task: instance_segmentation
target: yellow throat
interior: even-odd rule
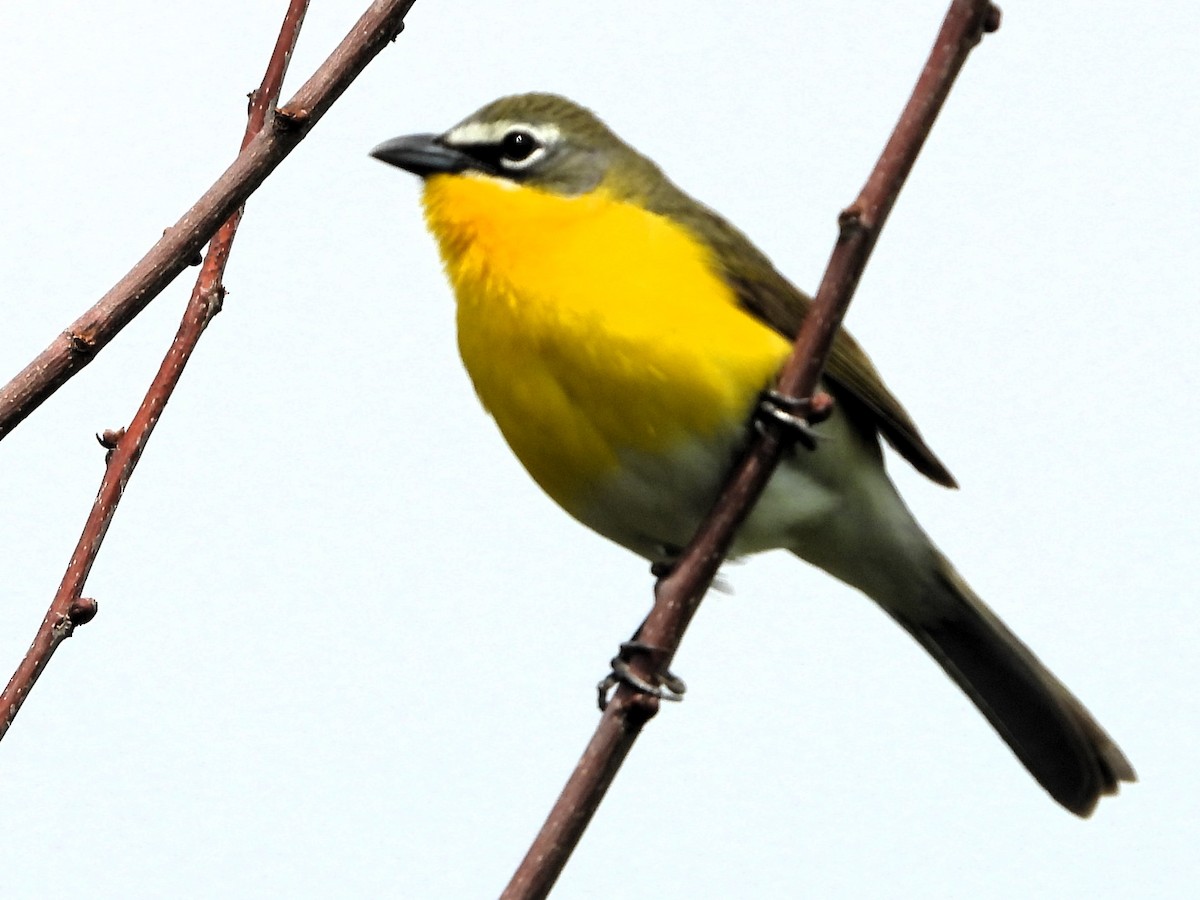
[[[578,514],[590,488],[620,467],[624,453],[668,454],[687,438],[723,437],[742,428],[758,392],[768,385],[789,349],[782,337],[737,307],[734,294],[716,272],[710,251],[682,227],[600,188],[573,198],[480,175],[437,175],[427,179],[424,200],[427,224],[436,238],[456,297],[460,354],[482,402],[529,473],[566,511]]]

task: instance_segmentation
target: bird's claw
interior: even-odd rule
[[[810,398],[799,398],[786,395],[774,389],[767,389],[761,393],[754,414],[755,429],[762,433],[767,421],[773,421],[786,427],[798,443],[810,451],[815,450],[821,437],[812,427],[826,420],[832,414],[834,402],[832,396],[824,392],[817,392]]]
[[[620,653],[611,661],[612,671],[597,685],[598,705],[602,712],[606,709],[610,701],[610,691],[621,684],[625,684],[640,693],[662,700],[673,702],[681,702],[687,689],[686,683],[668,670],[657,674],[658,684],[653,683],[634,672],[630,664],[629,657],[637,652],[651,654],[660,652],[655,648],[635,640],[623,643],[620,648]]]

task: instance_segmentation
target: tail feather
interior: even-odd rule
[[[1135,782],[1136,774],[1119,748],[1077,699],[964,583],[940,553],[933,596],[922,599],[920,615],[913,616],[913,608],[888,610],[939,663],[983,713],[1038,782],[1064,807],[1083,818],[1090,815],[1101,796],[1116,793],[1120,782]]]

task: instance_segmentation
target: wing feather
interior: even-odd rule
[[[723,275],[736,293],[740,304],[745,310],[788,339],[794,339],[813,300],[780,274],[766,256],[753,245],[747,237],[714,212],[674,189],[675,198],[663,197],[662,212],[684,223],[712,248]],[[826,379],[834,386],[835,398],[838,386],[853,397],[866,413],[872,426],[917,470],[935,482],[948,487],[957,487],[955,479],[928,445],[911,417],[885,384],[868,356],[848,332],[839,328],[825,370]]]

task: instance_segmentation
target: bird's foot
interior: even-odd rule
[[[810,451],[815,450],[820,437],[812,427],[828,419],[833,411],[834,401],[831,395],[820,390],[810,398],[799,398],[786,395],[774,389],[767,389],[760,394],[753,418],[756,429],[761,433],[767,421],[774,421],[786,427],[798,443]]]
[[[669,576],[674,570],[676,564],[673,559],[679,555],[679,551],[669,548],[663,547],[659,549],[662,557],[669,557],[671,561],[667,561],[662,559],[651,563],[650,570],[651,575],[657,580],[662,580]]]
[[[640,693],[662,700],[674,702],[682,701],[687,688],[683,680],[668,670],[656,674],[657,684],[653,683],[633,671],[630,664],[632,655],[642,653],[655,657],[663,652],[661,648],[654,647],[637,640],[632,640],[621,644],[619,654],[611,660],[612,670],[597,686],[598,704],[601,711],[606,709],[610,701],[610,691],[621,684],[626,684]]]

